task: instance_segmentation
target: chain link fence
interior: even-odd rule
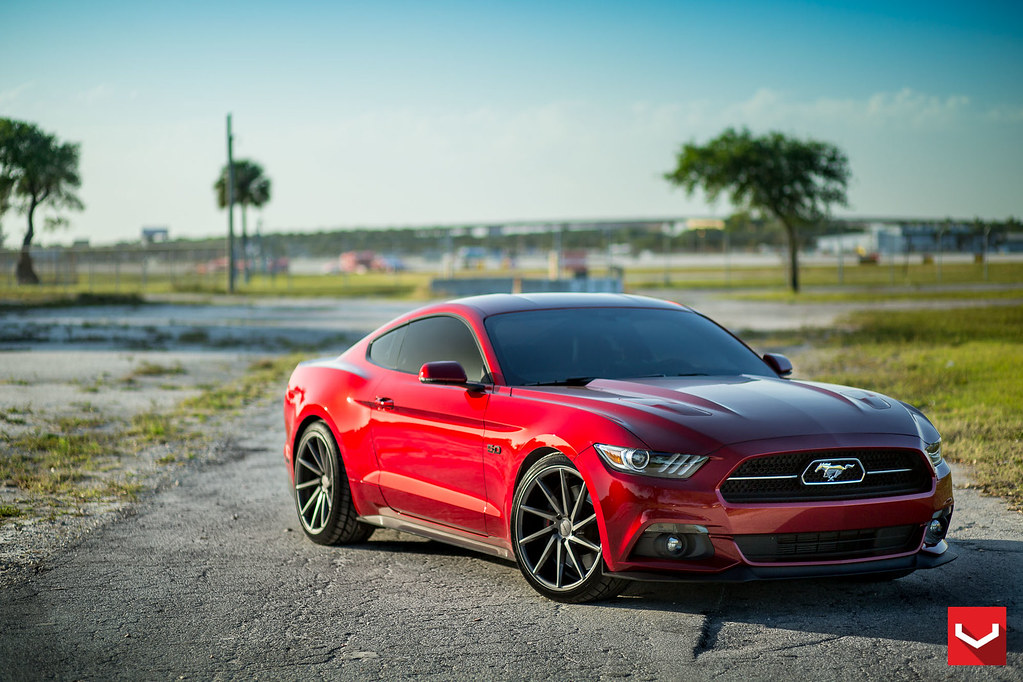
[[[34,269],[42,286],[73,288],[80,291],[144,292],[148,290],[180,292],[222,290],[226,287],[228,264],[225,247],[214,245],[195,246],[186,244],[157,244],[110,247],[31,248],[30,252]],[[250,275],[272,277],[288,273],[288,259],[250,256],[247,263],[239,256],[236,260],[236,270],[240,282],[247,266]],[[18,286],[16,268],[20,253],[16,250],[0,250],[0,287],[10,289]]]

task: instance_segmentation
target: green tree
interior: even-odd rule
[[[0,118],[0,247],[2,247],[5,237],[2,226],[3,215],[12,207],[13,190],[15,181],[13,168],[7,158],[10,154],[10,150],[13,140],[14,121],[4,118]]]
[[[242,249],[245,278],[249,279],[247,223],[247,206],[259,208],[269,202],[271,195],[271,181],[265,174],[261,165],[251,160],[238,160],[233,162],[234,168],[234,202],[241,205],[242,213]],[[227,188],[229,175],[227,165],[225,165],[214,185],[218,207],[226,208],[228,204]]]
[[[79,162],[79,144],[60,143],[55,136],[44,132],[33,124],[0,118],[0,214],[11,205],[27,216],[27,228],[17,266],[17,281],[23,284],[39,284],[31,259],[30,247],[35,234],[34,216],[38,208],[81,210],[84,206],[75,193],[81,184],[78,168]],[[57,227],[68,224],[64,218],[47,219],[47,226]]]
[[[684,188],[689,196],[699,187],[712,202],[723,192],[727,192],[730,200],[737,208],[773,217],[784,226],[788,241],[790,286],[795,293],[799,290],[798,256],[800,228],[817,223],[829,214],[831,205],[848,205],[846,189],[850,173],[847,156],[835,146],[821,141],[795,139],[778,132],[755,137],[747,128],[740,131],[730,128],[703,146],[687,142],[678,153],[676,169],[663,175],[673,185]]]
[[[4,215],[11,206],[11,198],[13,191],[13,179],[3,174],[3,168],[0,166],[0,248],[2,248],[6,237],[3,228],[2,220]]]

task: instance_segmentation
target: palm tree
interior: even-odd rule
[[[252,206],[259,208],[269,202],[271,193],[271,180],[265,176],[262,166],[257,162],[242,159],[234,162],[234,201],[242,206],[242,246],[244,274],[246,283],[249,279],[249,271],[247,247],[247,206]],[[214,186],[219,208],[226,208],[228,203],[227,191],[228,177],[228,168],[225,164]]]

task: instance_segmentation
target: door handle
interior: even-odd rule
[[[394,409],[394,402],[392,399],[384,397],[378,397],[375,401],[376,406],[380,409],[384,410],[389,411]]]

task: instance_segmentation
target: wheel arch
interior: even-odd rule
[[[322,416],[314,413],[310,413],[303,418],[295,430],[292,443],[291,444],[293,456],[295,456],[299,442],[307,429],[313,424],[319,421],[325,421]]]
[[[506,526],[509,541],[513,541],[513,502],[523,478],[536,462],[551,454],[560,454],[566,457],[579,473],[590,493],[597,518],[598,527],[602,542],[602,553],[606,562],[611,558],[606,521],[606,512],[602,498],[588,469],[590,465],[602,466],[594,454],[592,460],[589,454],[593,452],[592,446],[588,446],[581,451],[577,451],[566,442],[557,439],[539,443],[534,442],[518,465],[513,484],[508,490]]]
[[[533,448],[520,462],[516,474],[512,488],[512,498],[519,486],[523,477],[534,464],[545,456],[556,453],[565,454],[562,450],[548,445],[544,445]]]
[[[298,444],[307,429],[313,424],[317,422],[324,422],[328,428],[343,459],[344,452],[341,446],[342,439],[339,436],[339,432],[335,423],[326,412],[319,409],[311,405],[300,415],[298,422],[298,426],[294,431],[291,446],[292,457],[296,456]]]

